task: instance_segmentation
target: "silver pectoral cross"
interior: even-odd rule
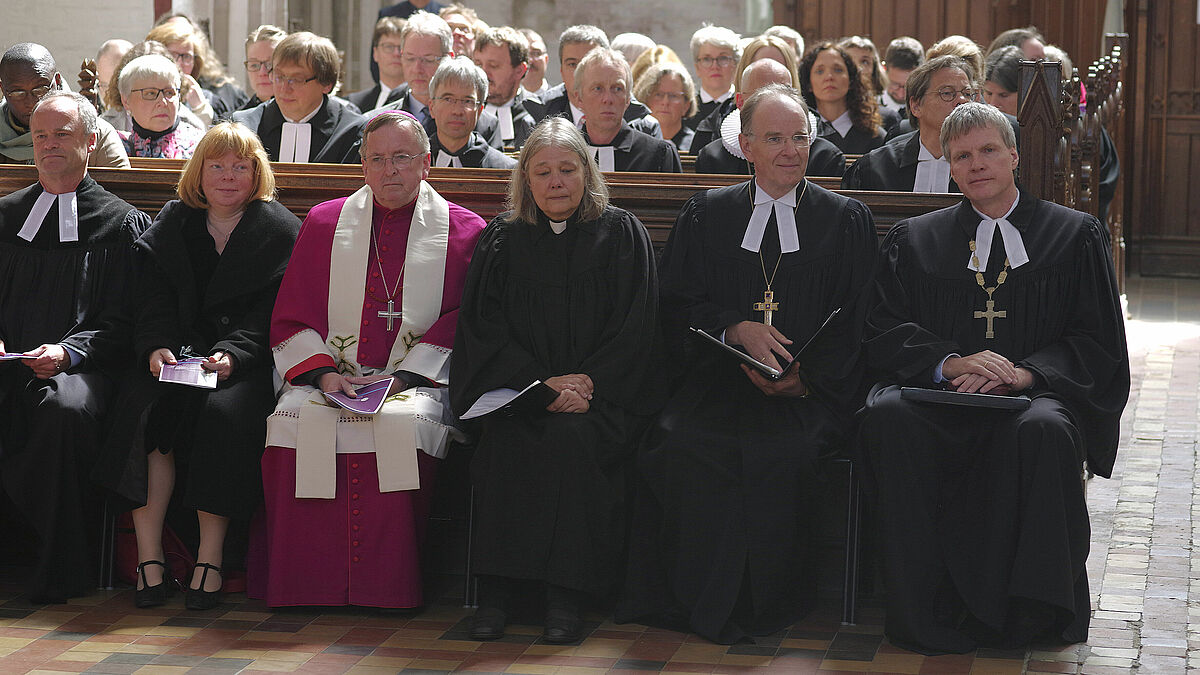
[[[754,303],[753,308],[754,311],[760,311],[764,313],[764,324],[768,326],[772,325],[773,312],[779,310],[779,303],[773,301],[773,291],[768,289],[764,291],[763,302]]]
[[[390,331],[394,330],[393,323],[394,320],[401,319],[403,313],[394,311],[394,300],[388,300],[386,312],[384,309],[376,313],[378,317],[386,319],[386,330],[390,332]]]
[[[985,338],[990,339],[994,338],[993,322],[995,318],[1006,318],[1006,310],[994,311],[994,302],[991,298],[986,301],[986,311],[974,311],[974,318],[979,319],[986,319],[986,327]]]

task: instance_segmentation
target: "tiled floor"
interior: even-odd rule
[[[1135,380],[1123,427],[1123,442],[1113,480],[1091,480],[1088,496],[1093,528],[1090,574],[1095,612],[1088,644],[1015,652],[981,651],[966,655],[926,657],[894,648],[881,636],[882,613],[870,598],[864,601],[858,626],[839,626],[836,600],[788,630],[752,645],[718,646],[693,636],[594,619],[594,629],[578,647],[539,644],[537,627],[513,625],[503,642],[481,643],[465,640],[465,611],[452,592],[422,612],[405,614],[347,610],[273,612],[237,594],[212,612],[186,612],[179,597],[159,610],[133,610],[130,591],[100,592],[67,605],[30,606],[12,584],[0,583],[0,673],[41,672],[150,673],[426,673],[456,670],[520,673],[589,673],[645,671],[723,673],[747,670],[788,673],[882,672],[899,673],[1181,673],[1200,666],[1200,558],[1191,559],[1192,542],[1200,535],[1200,506],[1193,506],[1197,474],[1196,448],[1200,393],[1200,282],[1133,278],[1127,287],[1132,319],[1127,326]]]

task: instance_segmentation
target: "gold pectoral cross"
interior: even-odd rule
[[[979,319],[986,319],[986,327],[985,338],[990,339],[994,338],[993,322],[995,318],[1006,318],[1006,310],[994,311],[994,301],[990,297],[986,302],[986,311],[974,311],[974,318]]]
[[[773,302],[773,291],[769,289],[764,291],[763,302],[754,303],[753,307],[753,311],[760,311],[764,313],[764,324],[768,326],[772,326],[772,320],[773,312],[779,310],[779,303]]]
[[[393,321],[402,317],[402,312],[394,312],[394,300],[388,300],[387,304],[388,306],[386,312],[384,309],[376,313],[378,317],[386,319],[386,330],[390,332],[393,330]]]

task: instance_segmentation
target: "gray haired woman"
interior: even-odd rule
[[[625,527],[625,476],[645,416],[655,410],[655,383],[649,372],[657,342],[657,279],[649,234],[634,215],[608,204],[608,190],[579,130],[568,120],[551,117],[534,128],[512,173],[507,211],[492,221],[477,245],[467,277],[451,364],[451,403],[458,415],[478,419],[478,444],[471,464],[476,504],[473,556],[481,580],[479,606],[469,630],[473,640],[502,638],[511,601],[532,593],[545,601],[544,642],[573,643],[582,637],[581,611],[587,600],[615,592]],[[507,390],[507,405],[486,405]]]

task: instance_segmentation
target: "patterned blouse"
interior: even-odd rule
[[[204,132],[194,126],[176,121],[172,127],[162,132],[152,132],[133,122],[131,132],[123,131],[119,132],[124,144],[126,153],[131,157],[186,159],[191,157]]]

